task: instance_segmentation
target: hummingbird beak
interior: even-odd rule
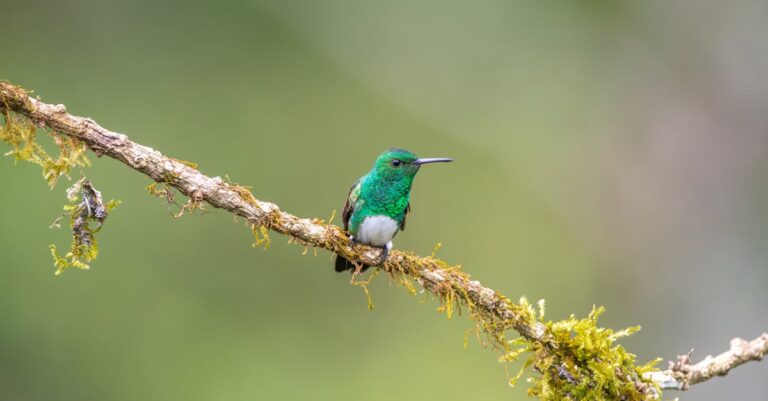
[[[452,162],[453,160],[449,158],[421,158],[411,162],[411,164],[418,165],[441,162]]]

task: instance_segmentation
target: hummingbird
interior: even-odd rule
[[[357,180],[351,187],[342,211],[344,230],[350,234],[350,247],[358,243],[382,249],[381,264],[385,261],[388,253],[392,248],[392,240],[398,231],[405,229],[406,216],[410,209],[410,191],[415,176],[422,165],[439,162],[453,162],[448,158],[419,158],[408,150],[392,148],[387,150],[378,156],[373,167],[368,173]],[[355,265],[346,259],[337,255],[335,263],[335,271],[355,270]],[[370,266],[362,265],[362,272]]]

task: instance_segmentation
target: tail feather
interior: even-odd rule
[[[335,261],[335,272],[342,272],[348,270],[354,272],[356,265],[345,258],[341,256],[337,255]],[[362,265],[361,273],[365,271],[371,266],[365,264]]]

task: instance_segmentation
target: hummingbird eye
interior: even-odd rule
[[[402,162],[400,160],[396,159],[392,161],[392,165],[396,167],[400,166]]]

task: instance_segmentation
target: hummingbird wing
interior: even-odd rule
[[[405,212],[404,212],[401,224],[400,225],[400,230],[403,231],[404,231],[406,223],[406,218],[411,209],[410,205],[410,201],[406,206]]]
[[[360,194],[360,179],[354,183],[350,189],[345,203],[342,212],[342,218],[344,226],[344,230],[348,232],[348,225],[356,204],[359,198]]]

